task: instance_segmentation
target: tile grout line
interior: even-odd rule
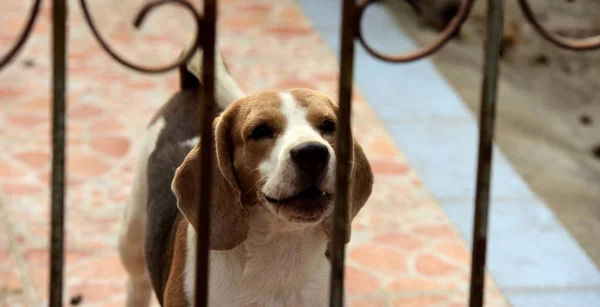
[[[14,234],[10,223],[7,218],[8,213],[5,208],[3,199],[0,195],[0,224],[3,224],[5,229],[11,254],[16,264],[16,270],[22,283],[22,285],[25,290],[25,295],[30,306],[38,306],[38,299],[34,284],[28,269],[27,265],[24,260],[22,251],[18,244],[16,243]]]

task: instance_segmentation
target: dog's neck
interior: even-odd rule
[[[211,251],[210,262],[210,302],[222,306],[325,306],[328,296],[330,269],[329,263],[325,256],[327,238],[319,225],[296,225],[280,220],[261,206],[257,206],[251,213],[248,238],[245,243],[230,251]],[[193,291],[196,254],[195,245],[196,236],[191,226],[188,229],[186,271],[185,282],[186,295],[190,298]]]

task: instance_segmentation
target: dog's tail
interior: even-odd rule
[[[232,78],[220,53],[217,51],[215,55],[215,101],[218,106],[224,110],[236,100],[243,97],[245,95],[235,80]],[[186,64],[179,68],[180,80],[182,89],[191,89],[198,88],[202,80],[202,64],[203,52],[200,48]]]

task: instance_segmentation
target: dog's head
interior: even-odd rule
[[[335,187],[335,171],[336,163],[335,146],[337,117],[337,106],[324,94],[304,89],[295,89],[288,92],[261,92],[238,100],[217,118],[214,125],[217,166],[213,169],[214,179],[211,232],[211,249],[220,250],[232,249],[245,241],[248,231],[249,209],[253,206],[263,206],[278,219],[298,226],[322,224],[325,233],[329,234]],[[176,172],[172,187],[178,201],[179,208],[195,229],[199,203],[196,187],[200,179],[198,155],[200,142],[187,156]],[[354,141],[351,154],[349,217],[351,221],[365,203],[371,193],[373,178],[370,166],[359,144]],[[347,243],[350,233],[348,228]]]

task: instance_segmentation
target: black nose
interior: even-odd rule
[[[308,176],[314,177],[320,174],[328,163],[330,158],[329,149],[324,145],[317,142],[309,142],[297,146],[291,149],[290,153],[293,159],[300,169],[302,169]]]

